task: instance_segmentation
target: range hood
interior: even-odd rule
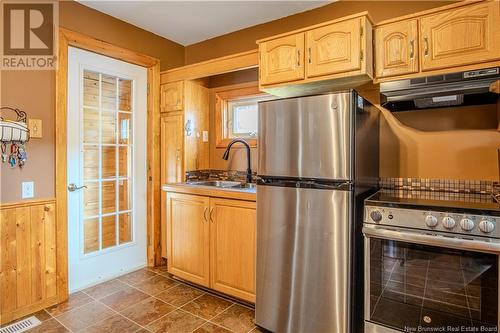
[[[394,112],[421,109],[467,105],[490,104],[497,102],[498,94],[489,91],[490,85],[494,82],[500,79],[500,67],[491,68],[424,77],[386,82],[380,84],[381,102],[382,106]]]

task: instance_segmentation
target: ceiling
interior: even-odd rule
[[[206,0],[192,1],[153,1],[95,0],[91,1],[79,0],[80,3],[176,42],[185,46],[255,25],[305,11],[328,4],[333,1],[318,1],[314,0],[304,1],[291,1],[287,0],[275,1],[210,1]]]

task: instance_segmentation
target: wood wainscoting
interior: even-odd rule
[[[6,323],[57,303],[57,283],[56,246],[56,199],[36,200],[7,204],[0,204],[0,324]]]

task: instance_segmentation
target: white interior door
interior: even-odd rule
[[[68,186],[68,217],[69,291],[73,292],[146,265],[146,157],[147,113],[147,69],[142,67],[76,48],[70,47],[68,54],[68,162],[67,166]]]

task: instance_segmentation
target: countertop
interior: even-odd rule
[[[168,192],[206,196],[230,199],[242,200],[251,201],[256,201],[256,188],[251,189],[239,188],[224,188],[211,186],[207,186],[187,183],[176,183],[174,184],[166,184],[162,185],[162,190]]]

